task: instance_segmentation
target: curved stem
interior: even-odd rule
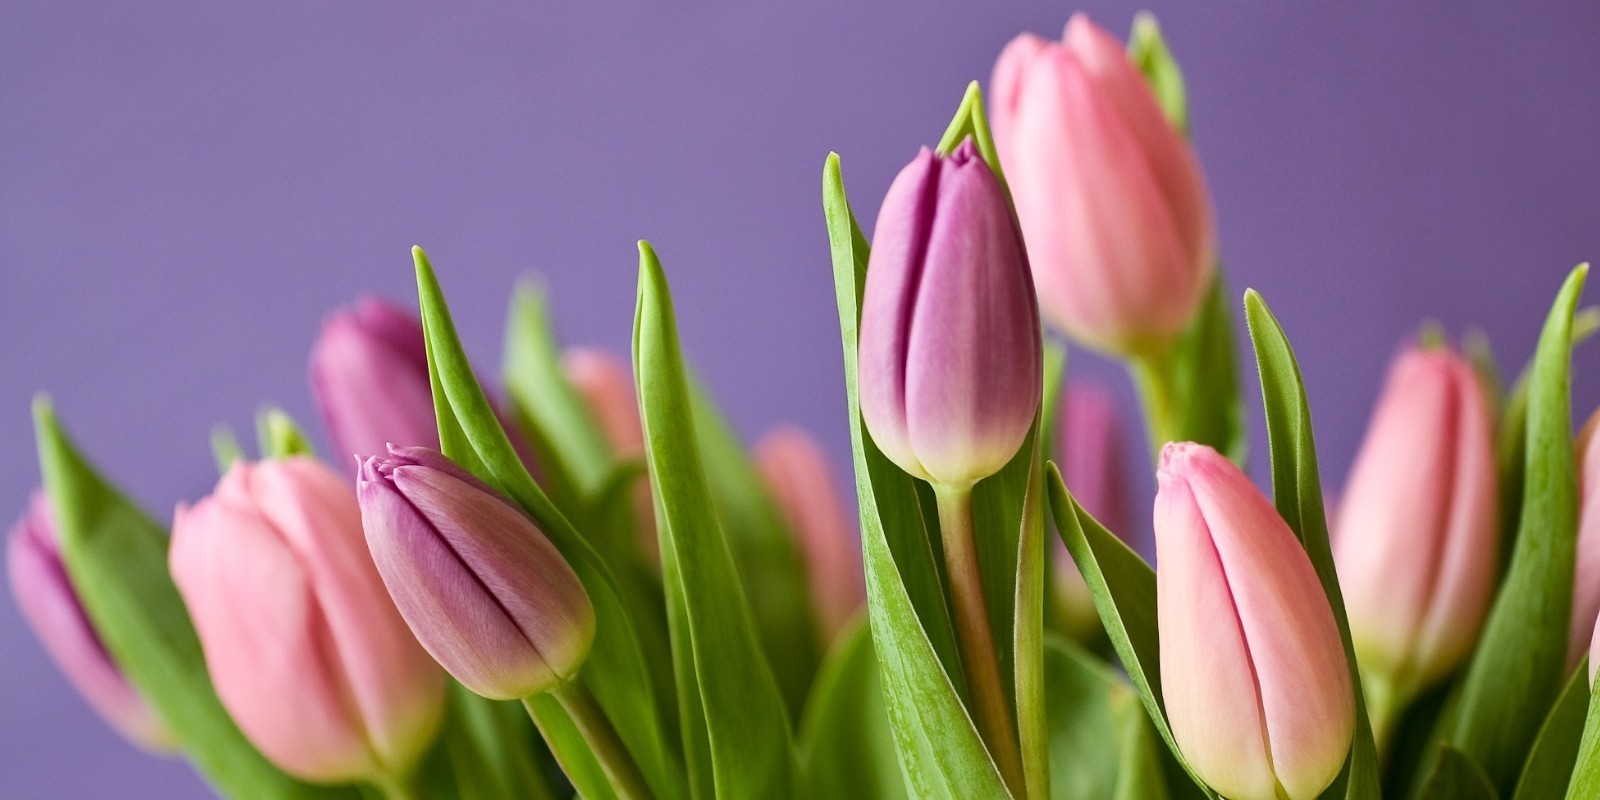
[[[580,680],[573,680],[550,692],[568,714],[588,744],[619,798],[623,800],[651,800],[653,795],[645,779],[608,718],[592,694]]]
[[[946,486],[936,484],[935,488],[944,553],[954,607],[957,637],[977,726],[1005,781],[1015,795],[1022,796],[1024,783],[1017,732],[1002,680],[997,648],[984,596],[973,531],[971,486]]]
[[[1182,416],[1171,356],[1166,355],[1152,355],[1131,358],[1126,363],[1138,391],[1145,412],[1146,428],[1154,457],[1159,461],[1161,449],[1166,443],[1184,438],[1182,430]]]

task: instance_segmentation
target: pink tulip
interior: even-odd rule
[[[1446,676],[1470,650],[1482,625],[1494,587],[1498,546],[1493,422],[1486,394],[1470,363],[1443,345],[1436,347],[1409,347],[1396,358],[1345,487],[1337,521],[1335,556],[1359,666],[1377,697],[1387,691],[1402,702]]]
[[[1568,665],[1575,668],[1591,639],[1600,610],[1600,444],[1595,435],[1600,422],[1600,411],[1596,411],[1585,424],[1577,440],[1577,454],[1581,495],[1573,605],[1571,612],[1571,632]],[[1595,661],[1591,659],[1591,672]]]
[[[353,309],[339,311],[328,317],[310,355],[311,390],[337,454],[341,459],[356,453],[381,452],[387,443],[439,447],[423,329],[418,316],[372,297],[362,297]]]
[[[755,458],[771,492],[792,527],[802,550],[813,599],[826,635],[830,641],[852,619],[865,601],[865,586],[858,537],[825,455],[817,442],[800,428],[782,427],[770,433],[755,446]]]
[[[1186,760],[1213,789],[1231,800],[1311,800],[1337,777],[1350,747],[1355,723],[1353,689],[1335,617],[1306,553],[1268,500],[1233,463],[1205,445],[1174,442],[1162,450],[1154,515],[1158,560],[1158,616],[1162,691],[1173,735]]]
[[[88,703],[111,727],[134,745],[157,754],[175,750],[173,735],[115,663],[92,624],[67,573],[47,497],[43,491],[34,492],[24,517],[12,528],[7,545],[7,564],[12,591],[20,612],[57,665]]]
[[[858,379],[861,413],[874,442],[893,463],[918,478],[947,485],[968,485],[997,471],[1016,454],[1031,424],[1042,393],[1042,345],[1035,299],[1023,245],[999,183],[969,140],[943,158],[925,149],[894,179],[878,216],[864,292],[859,341]]]
[[[630,368],[624,360],[607,351],[587,348],[570,348],[563,355],[564,372],[585,402],[617,456],[623,458],[640,458],[644,452],[644,440]]]
[[[992,113],[995,140],[1012,192],[1045,315],[1056,326],[1089,347],[1125,355],[1147,355],[1165,350],[1194,316],[1214,271],[1215,237],[1209,197],[1192,148],[1164,115],[1156,98],[1118,40],[1078,12],[1069,20],[1063,41],[1054,43],[1027,33],[1016,38],[1004,49],[994,69]]]
[[[467,688],[493,699],[518,699],[544,692],[574,678],[590,649],[596,630],[596,616],[584,587],[563,556],[528,517],[488,487],[437,452],[421,448],[390,448],[388,456],[367,458],[361,466],[357,489],[367,542],[382,578],[406,622],[430,654]]]
[[[367,548],[355,496],[347,480],[310,458],[235,463],[211,496],[177,512],[170,552],[171,571],[202,640],[206,661],[221,700],[247,737],[269,758],[286,771],[311,781],[337,782],[406,776],[432,741],[443,712],[445,675],[416,641],[390,599]]]

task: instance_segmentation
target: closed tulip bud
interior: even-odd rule
[[[1595,434],[1600,422],[1600,411],[1596,411],[1587,422],[1577,439],[1577,459],[1581,492],[1573,602],[1571,613],[1571,632],[1568,667],[1575,667],[1590,643],[1600,609],[1600,443]],[[1591,656],[1591,673],[1596,662]]]
[[[205,659],[220,699],[246,736],[269,758],[286,771],[310,781],[394,780],[409,774],[434,737],[443,712],[445,675],[417,642],[392,604],[366,547],[355,497],[347,481],[313,458],[299,457],[253,463],[237,461],[210,496],[177,512],[170,550],[170,568],[203,644]]]
[[[595,613],[583,585],[561,554],[530,519],[488,487],[435,451],[417,447],[391,448],[387,457],[369,457],[362,463],[358,480],[361,514],[372,555],[396,605],[428,652],[467,688],[492,699],[517,699],[545,692],[572,679],[586,657],[596,631]]]
[[[1351,745],[1355,722],[1352,683],[1334,614],[1305,551],[1273,506],[1234,464],[1207,446],[1177,442],[1164,447],[1158,472],[1159,487],[1154,514],[1158,558],[1157,589],[1161,684],[1174,740],[1191,766],[1214,790],[1231,800],[1312,800],[1337,777]]]
[[[1334,552],[1358,663],[1380,713],[1389,695],[1400,704],[1447,675],[1471,649],[1484,620],[1494,587],[1498,546],[1493,422],[1487,397],[1471,364],[1444,345],[1408,348],[1394,361],[1339,504]]]
[[[799,541],[815,606],[827,637],[831,640],[852,618],[865,601],[865,587],[859,542],[825,455],[816,441],[799,428],[785,427],[771,432],[755,446],[755,457],[764,479]]]
[[[341,310],[328,317],[310,355],[310,376],[312,393],[336,452],[341,458],[357,453],[381,452],[388,442],[437,448],[439,444],[428,368],[424,331],[417,316],[370,296],[360,299],[353,309]]]
[[[1069,384],[1064,394],[1058,414],[1057,460],[1065,483],[1078,503],[1103,526],[1116,535],[1130,541],[1134,535],[1131,523],[1121,437],[1113,398],[1104,386],[1092,383]],[[1055,593],[1062,622],[1073,637],[1085,642],[1099,639],[1103,629],[1088,587],[1061,540],[1057,537]]]
[[[1028,247],[1042,308],[1050,322],[1090,348],[1141,357],[1165,350],[1194,317],[1214,270],[1215,238],[1210,202],[1198,163],[1187,141],[1165,116],[1150,87],[1118,41],[1079,12],[1070,19],[1061,43],[1026,34],[1010,42],[997,61],[992,82],[994,135]]]
[[[116,731],[136,746],[155,753],[171,752],[175,746],[171,732],[117,666],[91,622],[66,571],[47,496],[41,490],[32,496],[25,516],[12,528],[7,545],[7,562],[10,584],[19,610],[57,666],[96,712]]]
[[[969,485],[996,472],[1016,454],[1033,419],[1042,391],[1042,346],[1035,297],[1024,248],[1001,186],[969,140],[945,158],[924,149],[892,183],[878,216],[865,287],[859,341],[858,378],[861,414],[874,441],[887,457],[905,471],[921,479],[952,486]]]

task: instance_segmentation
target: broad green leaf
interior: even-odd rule
[[[290,777],[268,762],[244,737],[221,704],[211,684],[200,643],[168,570],[168,538],[164,529],[97,472],[63,430],[47,397],[38,396],[33,411],[41,473],[61,542],[63,560],[83,607],[111,657],[173,733],[185,756],[216,791],[225,796],[245,800],[282,800],[355,798],[354,789],[311,786]]]
[[[1197,788],[1201,788],[1208,799],[1219,800],[1182,758],[1165,716],[1161,691],[1155,572],[1134,551],[1085,512],[1070,495],[1055,464],[1048,467],[1047,485],[1053,517],[1063,541],[1089,587],[1104,627],[1122,664],[1163,742]]]
[[[822,641],[812,602],[805,565],[795,533],[769,493],[759,471],[704,384],[691,382],[691,401],[700,456],[710,485],[717,487],[711,499],[732,551],[759,637],[792,719],[800,718],[806,695],[821,659]]]
[[[1199,312],[1179,341],[1170,363],[1176,396],[1182,409],[1179,424],[1179,439],[1207,444],[1242,465],[1248,451],[1242,398],[1239,385],[1232,315],[1222,268],[1220,263]]]
[[[898,800],[907,796],[884,703],[870,631],[863,616],[842,632],[821,667],[806,706],[799,733],[799,751],[807,798],[861,798],[865,800]]]
[[[1011,796],[964,707],[957,686],[965,684],[955,654],[953,632],[914,480],[889,462],[872,442],[861,421],[856,384],[857,348],[861,298],[868,259],[867,247],[847,203],[837,155],[830,154],[824,168],[823,196],[840,318],[850,426],[868,597],[869,615],[884,695],[908,792],[918,798],[1002,798]]]
[[[1112,797],[1122,780],[1124,729],[1127,724],[1144,724],[1145,714],[1128,685],[1107,665],[1068,640],[1051,635],[1043,648],[1045,682],[1047,693],[1048,754],[1054,768],[1050,772],[1047,792],[1036,791],[1030,783],[1029,796],[1054,800],[1101,800]]]
[[[646,647],[610,568],[531,478],[472,371],[431,264],[420,248],[413,249],[439,431],[444,454],[519,504],[531,516],[580,577],[596,610],[597,632],[580,678],[592,690],[658,798],[683,798],[685,789],[672,723],[674,714],[652,671],[655,656]],[[581,739],[552,738],[552,728],[540,727],[557,758],[565,764],[577,758],[572,751],[588,749]]]
[[[1361,800],[1378,796],[1381,791],[1381,766],[1366,705],[1328,535],[1309,403],[1294,353],[1283,330],[1259,294],[1250,289],[1245,296],[1247,325],[1256,354],[1267,426],[1274,501],[1278,511],[1299,538],[1319,578],[1338,625],[1355,693],[1356,728],[1351,753],[1341,777],[1324,796]]]
[[[1576,670],[1544,723],[1522,770],[1513,799],[1518,800],[1538,800],[1562,796],[1570,781],[1577,758],[1585,724],[1585,717],[1590,701],[1587,661]]]
[[[1454,748],[1445,745],[1440,751],[1433,770],[1423,790],[1423,800],[1498,800],[1499,796],[1482,769],[1467,756]]]
[[[1572,319],[1588,268],[1582,264],[1566,279],[1542,331],[1529,380],[1525,467],[1519,531],[1508,571],[1460,685],[1459,699],[1445,728],[1443,739],[1481,767],[1498,790],[1509,792],[1541,724],[1563,687],[1575,558],[1577,498],[1569,390]]]
[[[315,450],[309,439],[295,421],[284,411],[275,407],[268,407],[261,410],[257,416],[258,447],[263,458],[286,458],[294,456],[315,456]]]
[[[1566,796],[1570,800],[1590,800],[1600,796],[1600,691],[1590,695],[1583,731]]]
[[[727,538],[719,521],[701,457],[689,387],[680,350],[672,301],[661,266],[649,244],[641,242],[639,294],[634,333],[635,371],[652,484],[656,498],[664,577],[672,601],[681,608],[683,626],[671,626],[675,664],[692,663],[695,693],[704,719],[716,797],[782,798],[794,794],[796,775],[794,747],[785,704],[761,647]],[[694,724],[693,717],[684,712],[685,724]]]
[[[1135,15],[1128,43],[1129,56],[1143,74],[1167,118],[1180,133],[1188,135],[1187,101],[1184,76],[1165,42],[1155,16],[1146,10]]]

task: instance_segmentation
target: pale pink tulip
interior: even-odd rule
[[[638,458],[644,454],[644,438],[630,368],[623,359],[605,350],[574,347],[565,351],[562,362],[565,374],[588,407],[616,455],[621,458]]]
[[[854,616],[866,600],[861,551],[855,525],[821,447],[809,434],[796,427],[783,427],[770,432],[755,446],[755,457],[761,473],[798,540],[804,559],[813,600],[827,638],[831,640]]]
[[[1266,498],[1233,463],[1205,445],[1174,442],[1163,449],[1154,517],[1159,568],[1157,573],[1161,684],[1173,736],[1187,761],[1213,789],[1232,800],[1312,800],[1338,775],[1350,748],[1355,724],[1353,688],[1335,617],[1315,571],[1296,537]]]
[[[1078,12],[1069,20],[1063,41],[1055,43],[1027,33],[1015,38],[1003,51],[993,70],[991,116],[996,144],[1012,192],[1045,316],[1051,323],[1090,348],[1126,355],[1147,355],[1164,351],[1194,317],[1213,273],[1216,245],[1210,201],[1198,163],[1184,136],[1165,117],[1156,98],[1118,40]]]
[[[206,662],[222,702],[248,738],[282,769],[307,780],[333,782],[406,776],[434,738],[443,710],[445,674],[415,639],[389,597],[366,545],[355,495],[349,481],[313,459],[298,457],[254,463],[237,461],[210,496],[177,512],[170,552],[171,570],[202,641]]]
[[[1471,363],[1443,345],[1435,347],[1409,346],[1394,362],[1341,497],[1335,539],[1335,557],[1358,662],[1367,680],[1402,702],[1446,676],[1470,650],[1482,626],[1493,590],[1498,549],[1493,423],[1488,400]]]
[[[94,710],[117,732],[139,748],[158,753],[171,752],[176,746],[171,732],[123,673],[106,648],[86,612],[67,572],[47,495],[42,491],[34,492],[25,515],[12,529],[7,544],[8,579],[19,610],[55,663]]]
[[[1569,654],[1569,667],[1577,666],[1591,640],[1600,610],[1600,443],[1595,434],[1600,422],[1600,411],[1596,411],[1585,424],[1577,440],[1577,456],[1581,494]]]

